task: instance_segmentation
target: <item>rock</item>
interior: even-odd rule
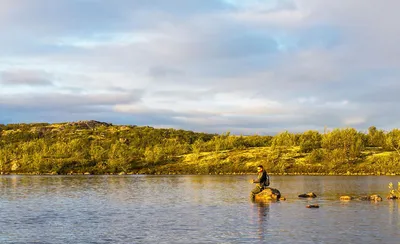
[[[18,162],[14,161],[12,162],[11,163],[11,171],[15,171],[19,169],[20,168],[20,164]]]
[[[73,126],[74,126],[78,128],[79,129],[94,129],[96,127],[100,126],[104,126],[108,127],[113,125],[110,123],[103,122],[92,120],[88,120],[86,121],[80,121],[74,122],[70,122],[66,125]]]
[[[378,195],[373,195],[369,196],[363,196],[359,197],[359,200],[364,201],[374,201],[376,202],[384,200],[382,199],[383,198]]]
[[[377,195],[371,195],[370,198],[370,200],[375,201],[382,201],[383,200],[381,196]]]
[[[281,196],[280,191],[274,188],[267,187],[261,192],[255,195],[254,201],[263,201],[268,200],[266,201],[275,200],[280,200]]]
[[[387,197],[387,199],[391,200],[398,199],[398,197],[397,196],[393,194],[389,194]]]
[[[317,204],[309,204],[311,205],[307,205],[306,208],[319,208],[319,205]]]
[[[342,201],[349,201],[355,199],[353,197],[349,196],[341,196],[340,199]]]
[[[311,192],[307,193],[306,193],[298,195],[298,197],[305,198],[316,198],[317,197],[315,193]]]

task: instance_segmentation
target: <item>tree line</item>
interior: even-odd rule
[[[172,129],[158,129],[147,126],[137,126],[115,125],[94,121],[81,121],[77,122],[52,124],[44,123],[0,125],[0,172],[5,173],[35,173],[40,174],[49,173],[58,174],[81,173],[101,174],[126,172],[130,173],[161,174],[170,173],[193,174],[253,172],[256,164],[263,163],[271,173],[344,173],[348,172],[369,173],[400,173],[400,129],[385,131],[372,126],[365,133],[352,128],[333,129],[322,133],[310,130],[303,133],[292,133],[285,131],[273,136],[265,135],[232,135],[228,132],[221,134],[214,134]]]

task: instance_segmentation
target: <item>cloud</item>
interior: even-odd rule
[[[63,93],[27,94],[23,94],[3,95],[0,99],[0,105],[8,109],[13,109],[21,111],[28,110],[45,110],[49,111],[64,110],[77,112],[80,111],[84,112],[94,108],[104,108],[107,110],[111,110],[112,106],[119,104],[135,103],[141,100],[141,92],[139,91],[129,93],[115,93],[93,94],[67,94]]]
[[[0,84],[2,84],[8,86],[17,86],[21,85],[32,86],[52,86],[53,84],[52,79],[52,75],[46,72],[41,71],[29,70],[7,70],[9,71],[5,71],[1,72],[0,80]]]
[[[136,0],[116,0],[112,2],[100,0],[58,0],[57,2],[49,0],[37,0],[33,2],[29,0],[3,0],[0,4],[2,11],[1,23],[0,27],[6,28],[11,25],[18,31],[41,34],[45,33],[71,35],[72,34],[84,34],[90,37],[94,35],[110,32],[118,32],[140,28],[151,28],[159,24],[161,19],[170,19],[168,20],[187,18],[192,15],[212,12],[217,11],[223,11],[230,8],[230,5],[218,0],[189,1],[181,0],[176,0],[167,2],[163,0],[154,0],[150,1]],[[151,13],[151,17],[147,16]]]
[[[151,76],[155,78],[160,78],[168,76],[182,75],[183,73],[182,71],[170,68],[163,66],[154,66],[149,68],[149,72],[150,76]]]
[[[280,0],[268,1],[206,0],[202,1],[124,0],[109,1],[95,0],[36,0],[2,0],[0,4],[0,32],[9,33],[0,39],[0,104],[3,121],[29,121],[33,119],[45,121],[80,119],[92,116],[109,122],[173,127],[200,131],[244,133],[276,133],[283,130],[295,131],[353,126],[361,130],[373,125],[385,128],[398,126],[398,87],[400,57],[398,16],[396,11],[400,5],[393,0],[377,5],[371,0],[357,0],[342,2],[323,0]]]

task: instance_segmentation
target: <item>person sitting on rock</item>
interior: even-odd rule
[[[258,176],[256,180],[252,180],[252,183],[257,183],[256,187],[251,191],[251,198],[254,198],[256,194],[260,193],[261,192],[265,189],[265,187],[269,186],[270,182],[269,176],[264,169],[262,165],[258,165],[257,168]]]

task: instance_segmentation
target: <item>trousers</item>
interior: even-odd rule
[[[260,193],[265,188],[259,185],[257,185],[251,192],[251,197],[254,198],[256,194]]]

